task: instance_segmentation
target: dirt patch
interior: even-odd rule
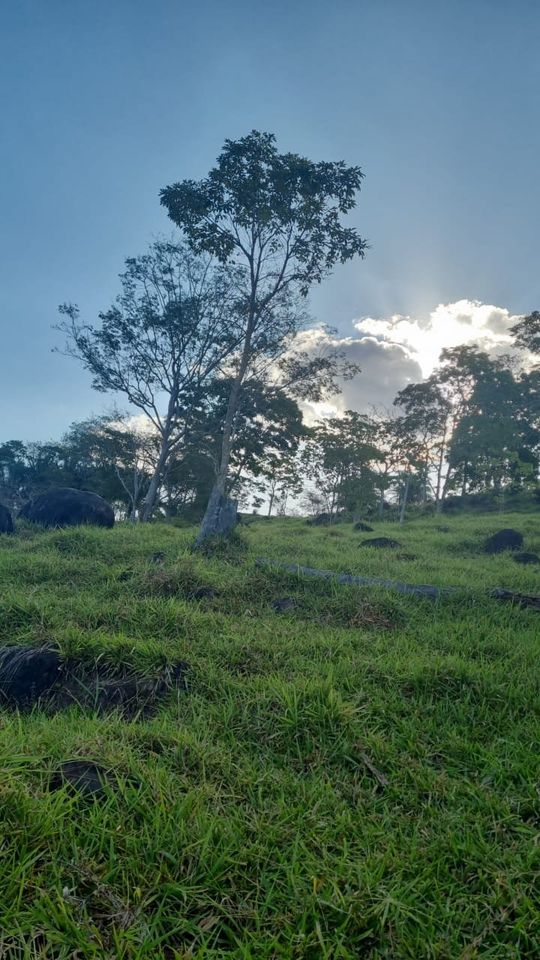
[[[103,667],[87,666],[74,662],[68,662],[65,667],[63,683],[55,689],[45,705],[45,710],[54,712],[75,705],[103,714],[115,711],[128,719],[150,716],[155,713],[166,696],[174,690],[186,691],[187,687],[186,675],[188,670],[188,665],[184,660],[167,665],[153,675],[141,677],[126,671],[116,671]]]
[[[212,589],[202,581],[195,569],[190,566],[184,568],[167,570],[161,567],[149,570],[142,576],[139,582],[143,592],[152,596],[168,598],[177,597],[185,599],[202,599],[204,590],[208,594]]]
[[[354,628],[373,628],[391,630],[397,626],[396,620],[391,618],[388,613],[375,605],[365,601],[358,609],[356,613],[351,616],[347,622],[347,626]]]
[[[39,648],[14,646],[0,649],[0,703],[23,711],[30,710],[37,702],[46,713],[54,713],[74,705],[100,713],[119,711],[128,718],[151,715],[167,695],[174,690],[187,690],[186,675],[189,665],[184,661],[167,664],[150,675],[141,676],[125,668],[121,670],[102,663],[96,664],[77,659],[63,659],[58,651],[47,647]]]
[[[197,548],[197,552],[204,557],[211,559],[218,559],[232,563],[241,563],[245,558],[248,552],[248,545],[241,535],[233,531],[228,536],[219,536],[211,537],[203,541],[201,545]]]

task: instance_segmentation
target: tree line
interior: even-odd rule
[[[64,484],[94,490],[113,502],[126,517],[142,521],[182,512],[203,517],[198,541],[226,529],[232,499],[274,512],[287,510],[303,496],[306,508],[329,513],[383,511],[389,498],[400,502],[403,516],[408,503],[433,501],[437,510],[451,493],[504,490],[537,485],[539,444],[538,369],[520,362],[518,354],[494,359],[473,346],[444,351],[438,369],[424,382],[409,385],[397,395],[393,411],[352,412],[307,426],[302,413],[303,401],[317,402],[338,395],[345,381],[361,372],[327,336],[319,349],[303,348],[301,332],[312,323],[306,308],[308,292],[340,264],[365,255],[368,243],[343,220],[354,208],[363,177],[361,170],[341,162],[313,162],[294,153],[279,153],[273,135],[254,131],[238,141],[227,140],[214,168],[202,181],[185,180],[163,188],[160,199],[179,234],[153,242],[145,255],[126,259],[117,300],[93,322],[83,320],[77,304],[63,303],[57,328],[64,336],[62,352],[80,362],[89,373],[95,390],[109,394],[128,411],[74,424],[59,443],[24,444],[15,440],[0,445],[0,497],[13,505],[49,484]],[[539,352],[539,314],[534,312],[514,328],[516,348]]]
[[[280,376],[251,378],[245,383],[236,416],[226,491],[244,507],[274,514],[299,509],[307,513],[381,515],[393,502],[404,516],[408,504],[429,504],[439,512],[449,497],[483,493],[500,500],[517,491],[538,492],[540,449],[540,367],[532,362],[530,352],[539,353],[540,314],[534,312],[514,327],[515,352],[494,358],[474,346],[460,346],[443,351],[439,365],[429,378],[401,389],[391,410],[349,411],[307,426],[300,402],[307,389],[300,379],[280,385]],[[231,389],[231,377],[217,376],[203,397],[185,407],[183,422],[177,421],[167,461],[162,465],[163,434],[150,417],[138,421],[125,414],[114,413],[74,424],[59,443],[22,443],[16,440],[0,445],[0,499],[13,505],[52,485],[66,485],[93,490],[115,504],[125,518],[142,520],[157,470],[160,478],[152,516],[201,518],[211,494],[221,451],[222,431]]]

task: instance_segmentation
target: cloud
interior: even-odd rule
[[[440,304],[426,317],[416,318],[408,316],[395,315],[387,319],[378,319],[366,317],[354,321],[354,327],[360,334],[373,336],[381,342],[399,344],[421,365],[423,376],[429,376],[436,365],[443,348],[475,343],[488,353],[496,355],[510,348],[512,341],[510,329],[520,318],[509,313],[508,309],[464,299],[450,304]]]
[[[417,360],[406,346],[378,339],[374,336],[346,337],[329,336],[323,329],[318,328],[302,333],[295,344],[302,349],[313,351],[328,348],[337,348],[344,354],[346,359],[359,365],[362,371],[352,379],[342,383],[342,392],[325,403],[302,404],[308,424],[324,416],[332,416],[347,409],[352,409],[367,412],[373,406],[391,407],[397,392],[408,384],[422,379],[422,370]]]
[[[508,351],[512,346],[511,327],[521,319],[504,308],[489,304],[464,299],[448,304],[439,304],[428,316],[418,317],[395,315],[388,318],[364,317],[352,322],[358,336],[346,337],[329,336],[321,327],[306,331],[299,338],[301,348],[312,350],[327,346],[340,348],[349,360],[359,364],[362,372],[352,380],[343,384],[343,393],[324,404],[304,405],[306,420],[310,422],[322,416],[331,416],[346,409],[354,409],[365,413],[373,406],[391,407],[396,394],[409,383],[420,381],[431,374],[438,362],[442,350],[463,344],[476,344],[492,356],[498,356]]]

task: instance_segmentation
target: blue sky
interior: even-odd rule
[[[396,314],[410,315],[422,325],[438,305],[477,300],[517,314],[540,307],[539,235],[540,79],[540,5],[534,0],[418,0],[293,0],[213,2],[209,0],[21,0],[3,5],[0,44],[0,89],[2,98],[0,275],[0,438],[45,439],[59,436],[70,422],[106,408],[110,401],[91,390],[88,376],[74,362],[50,352],[59,339],[52,329],[60,301],[76,301],[89,321],[114,298],[124,257],[141,252],[152,237],[171,228],[158,202],[159,188],[176,179],[205,176],[226,137],[236,138],[255,128],[275,132],[280,147],[318,159],[342,159],[361,166],[366,179],[353,220],[373,245],[365,260],[341,269],[311,297],[314,318],[336,325],[343,336],[356,335],[352,321],[365,315],[382,320]]]

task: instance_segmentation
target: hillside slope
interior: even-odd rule
[[[0,536],[0,644],[56,645],[74,672],[98,665],[112,677],[153,678],[167,662],[188,661],[189,689],[173,689],[150,709],[93,709],[92,690],[80,688],[80,705],[63,706],[55,699],[20,715],[6,704],[0,711],[1,946],[7,958],[240,958],[252,960],[314,958],[531,958],[540,956],[538,897],[540,804],[538,786],[540,613],[495,602],[487,594],[495,585],[540,595],[540,567],[520,567],[510,555],[487,557],[481,541],[499,527],[513,526],[525,533],[526,549],[540,553],[540,518],[517,515],[377,525],[374,534],[357,533],[349,525],[316,529],[298,520],[255,521],[241,530],[245,545],[213,559],[193,558],[189,551],[194,532],[164,525],[41,532],[23,527],[15,537]],[[258,555],[337,571],[458,587],[456,594],[437,602],[261,571],[254,563]],[[92,796],[68,787],[53,789],[59,764],[74,759],[96,763],[109,772],[110,786]],[[403,545],[394,551],[360,547],[370,536],[392,536]]]

